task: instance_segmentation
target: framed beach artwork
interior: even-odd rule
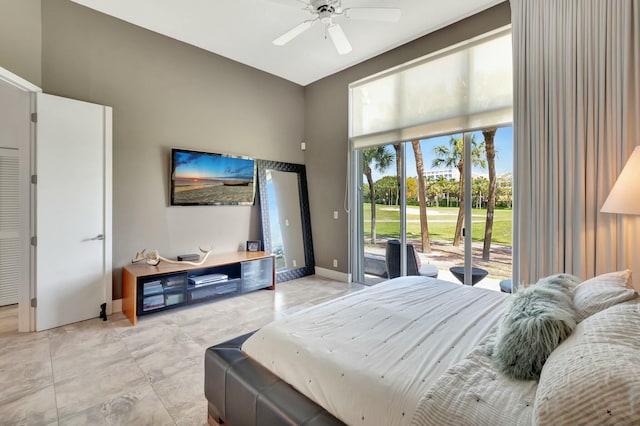
[[[175,206],[206,205],[253,205],[255,197],[256,167],[255,160],[249,157],[217,153],[211,153],[173,148],[171,154],[170,205]]]

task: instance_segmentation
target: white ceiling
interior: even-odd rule
[[[339,55],[330,39],[325,39],[323,25],[316,25],[284,46],[274,46],[272,41],[298,24],[314,17],[305,9],[302,0],[71,0],[77,3],[139,26],[201,48],[302,85],[306,85],[408,42],[503,1],[497,0],[342,0],[342,7],[396,7],[401,9],[402,16],[397,23],[349,20],[343,17],[335,19],[342,27],[353,48],[347,55]]]

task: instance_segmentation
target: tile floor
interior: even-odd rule
[[[17,333],[17,310],[15,306],[0,308],[0,425],[206,425],[206,401],[203,394],[204,365],[204,351],[208,347],[258,328],[279,317],[362,288],[361,285],[335,282],[315,275],[279,284],[276,291],[262,290],[238,297],[186,307],[145,316],[133,327],[121,313],[112,315],[107,322],[94,319],[38,333]]]

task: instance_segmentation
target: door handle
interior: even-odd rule
[[[90,239],[90,241],[97,241],[104,240],[104,236],[103,234],[99,234],[95,237]]]

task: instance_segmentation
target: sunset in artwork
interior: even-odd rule
[[[172,153],[172,186],[171,196],[173,205],[228,204],[234,205],[241,204],[253,204],[255,193],[255,161],[249,158],[174,149]]]

